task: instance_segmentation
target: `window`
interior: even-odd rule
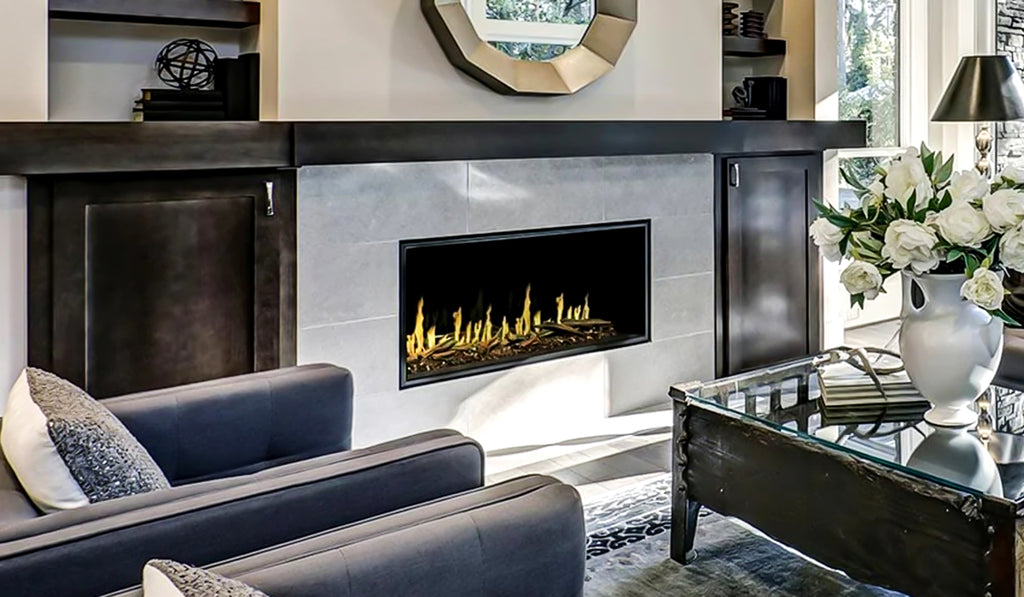
[[[841,120],[866,120],[868,132],[868,145],[872,147],[895,147],[900,145],[899,56],[899,0],[839,0],[839,110]]]
[[[550,60],[579,44],[596,13],[596,0],[536,0],[532,2],[523,2],[519,0],[462,0],[481,38],[512,57],[529,60]]]
[[[840,152],[840,166],[859,180],[870,180],[876,166],[896,153],[901,145],[900,80],[900,0],[838,0],[838,36],[839,116],[841,120],[864,120],[867,124],[868,149]],[[857,201],[852,189],[842,182],[840,186],[839,200],[842,205],[854,205]]]
[[[838,106],[840,120],[864,120],[867,124],[868,147],[864,149],[839,151],[839,166],[858,180],[870,180],[874,175],[876,166],[897,153],[905,142],[901,118],[901,55],[901,3],[917,0],[836,0],[838,4]],[[901,303],[899,277],[893,277],[886,285],[887,293],[865,304],[864,308],[849,308],[844,315],[846,328],[875,324],[898,316]],[[859,207],[860,203],[852,189],[841,180],[837,199],[841,206]],[[849,300],[840,284],[842,306],[846,310]],[[856,337],[849,337],[848,342],[857,343]]]

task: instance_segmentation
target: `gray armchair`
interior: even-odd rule
[[[360,450],[349,450],[352,420],[352,378],[347,370],[327,365],[314,365],[225,379],[111,399],[103,401],[150,452],[174,486],[169,490],[114,500],[71,511],[43,515],[36,511],[0,457],[0,593],[5,597],[50,595],[93,597],[137,583],[143,564],[154,555],[204,565],[249,553],[335,527],[482,486],[484,454],[476,443],[452,431],[435,431]]]
[[[578,493],[571,487],[548,477],[528,476],[411,508],[319,534],[209,567],[214,572],[246,582],[273,597],[389,597],[397,595],[412,597],[579,597],[583,589],[585,554],[584,516]],[[137,588],[118,593],[115,597],[141,597],[141,591]]]

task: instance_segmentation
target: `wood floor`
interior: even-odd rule
[[[626,487],[652,479],[670,472],[671,411],[666,398],[666,404],[651,411],[622,416],[615,426],[620,430],[614,434],[597,434],[544,446],[528,446],[489,452],[487,459],[487,482],[494,483],[527,474],[545,474],[575,486],[586,504],[600,500]],[[846,344],[854,346],[892,347],[899,321],[889,321],[848,330],[846,336]]]

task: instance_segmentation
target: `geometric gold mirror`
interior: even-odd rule
[[[623,52],[636,25],[638,0],[421,0],[423,13],[450,62],[499,93],[521,95],[563,95],[575,93],[612,70]]]

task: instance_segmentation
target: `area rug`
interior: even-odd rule
[[[697,560],[686,568],[669,559],[670,503],[670,478],[660,478],[626,490],[586,508],[586,522],[588,531],[585,597],[643,597],[664,595],[714,597],[777,596],[822,597],[899,597],[903,594],[857,583],[840,573],[821,566],[726,517],[703,510],[697,529]]]

